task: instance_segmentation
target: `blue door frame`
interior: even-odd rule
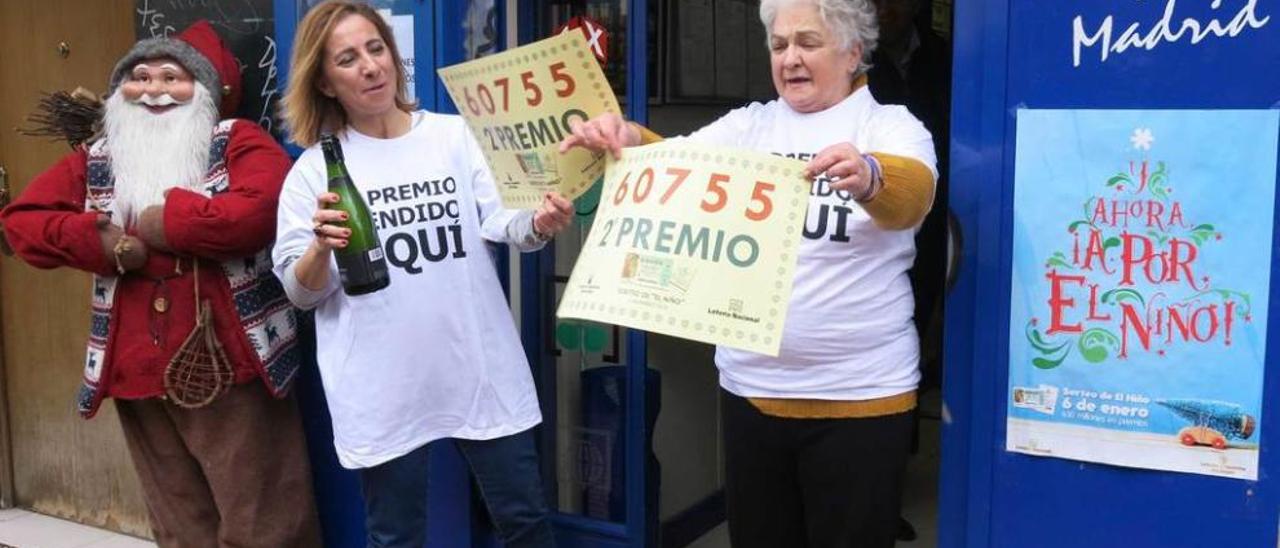
[[[1004,450],[1008,365],[1015,115],[1018,108],[1167,109],[1263,109],[1280,107],[1280,6],[1272,2],[1258,2],[1257,18],[1272,17],[1267,25],[1232,38],[1209,37],[1194,46],[1186,39],[1149,49],[1132,47],[1101,62],[1096,46],[1082,54],[1080,67],[1072,67],[1072,20],[1078,15],[1094,30],[1108,14],[1114,17],[1114,39],[1133,23],[1141,22],[1144,35],[1171,4],[1175,5],[1174,31],[1187,16],[1203,22],[1216,17],[1225,25],[1248,0],[1223,0],[1216,10],[1210,1],[1080,0],[1068,3],[1037,0],[983,0],[955,3],[955,75],[953,98],[950,205],[959,218],[964,242],[960,272],[946,308],[943,450],[939,520],[941,547],[1073,546],[1276,546],[1280,503],[1280,454],[1270,448],[1280,434],[1275,427],[1262,432],[1259,482],[1123,468],[1009,453]],[[1264,394],[1280,394],[1280,375],[1266,374]],[[1264,405],[1263,423],[1280,419],[1275,405]],[[1273,321],[1266,338],[1269,349],[1277,348],[1278,332]],[[1275,311],[1280,298],[1273,290],[1269,306]],[[1272,280],[1280,272],[1273,261]]]
[[[561,546],[644,546],[646,516],[644,470],[645,411],[644,380],[646,357],[645,334],[631,330],[628,334],[628,402],[625,421],[627,514],[624,525],[561,514],[555,517]],[[363,505],[355,473],[339,466],[332,445],[332,429],[318,373],[314,366],[304,368],[297,387],[309,444],[317,500],[327,547],[358,547],[364,545]],[[414,14],[417,97],[420,107],[441,112],[457,112],[434,70],[465,60],[462,22],[468,3],[454,0],[389,0],[394,14]],[[496,544],[487,523],[472,515],[473,496],[464,463],[455,449],[432,452],[428,546],[490,546]],[[521,257],[522,338],[539,382],[539,396],[547,423],[554,424],[554,359],[546,342],[554,307],[546,282],[553,275],[554,251],[549,249]],[[646,3],[640,0],[629,0],[629,66],[640,68],[628,71],[628,98],[628,119],[646,122],[647,52],[646,33],[631,30],[648,28]],[[288,78],[292,42],[304,0],[276,0],[274,6],[277,67],[281,89]],[[537,5],[534,0],[519,3],[520,43],[535,40],[533,23]],[[545,427],[539,433],[544,470],[554,470],[554,438]],[[314,364],[314,329],[304,320],[302,345],[308,353],[305,362]],[[499,49],[504,49],[505,1],[496,0]],[[498,271],[506,286],[507,254],[498,252]],[[295,157],[300,150],[290,148]]]
[[[646,417],[645,377],[647,366],[647,346],[645,332],[626,329],[626,406],[624,419],[626,518],[623,524],[559,513],[554,518],[560,547],[644,547],[648,516],[645,503]],[[554,247],[550,246],[541,252],[523,255],[521,267],[522,338],[529,360],[534,366],[544,422],[540,435],[540,446],[543,462],[544,478],[553,479],[555,470],[556,383],[554,349],[547,344],[555,313],[554,293],[549,290],[554,273]],[[646,0],[625,0],[628,8],[627,26],[626,117],[640,123],[647,123],[648,55],[648,10]],[[536,24],[542,0],[523,0],[519,5],[517,36],[521,45],[542,39]]]

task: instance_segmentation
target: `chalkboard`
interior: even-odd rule
[[[241,67],[243,93],[237,117],[255,121],[278,137],[282,136],[274,115],[279,94],[276,61],[277,49],[274,37],[274,17],[272,0],[136,0],[135,5],[135,33],[139,39],[175,35],[197,20],[206,18],[235,55]]]

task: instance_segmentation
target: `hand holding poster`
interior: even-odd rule
[[[625,149],[620,161],[609,159],[599,211],[570,278],[558,310],[558,316],[599,321],[772,355],[778,355],[810,184],[802,175],[804,163],[766,154],[703,146],[684,142],[667,142]]]
[[[1245,479],[1257,479],[1268,315],[1278,122],[1277,111],[1123,111],[1020,110],[1017,122],[1007,450],[1021,453]]]
[[[571,32],[470,62],[439,69],[439,75],[478,142],[492,171],[504,205],[509,208],[533,208],[539,206],[546,191],[556,191],[571,200],[586,191],[604,172],[604,155],[578,148],[562,155],[556,149],[560,141],[570,133],[570,122],[575,119],[584,121],[606,112],[620,113],[616,99],[596,60],[589,51],[583,33]]]

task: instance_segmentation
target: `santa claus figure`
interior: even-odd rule
[[[83,385],[76,399],[80,413],[92,418],[104,398],[113,398],[145,495],[156,540],[163,547],[320,547],[307,453],[295,400],[286,396],[299,364],[294,346],[297,321],[269,264],[278,194],[291,161],[270,135],[252,122],[227,118],[237,108],[241,82],[237,61],[206,22],[199,22],[174,37],[141,40],[120,60],[111,75],[99,134],[33,180],[0,215],[9,242],[20,258],[39,268],[71,267],[93,273],[92,313]]]

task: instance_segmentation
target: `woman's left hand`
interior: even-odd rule
[[[544,200],[539,209],[535,211],[533,218],[533,227],[536,233],[545,238],[549,238],[560,232],[571,223],[574,210],[572,203],[556,192],[550,192],[544,195]]]
[[[806,177],[811,178],[825,172],[831,179],[830,188],[837,191],[846,191],[856,197],[865,196],[871,191],[872,179],[871,169],[866,160],[853,144],[846,142],[826,147],[810,160],[806,167]]]

